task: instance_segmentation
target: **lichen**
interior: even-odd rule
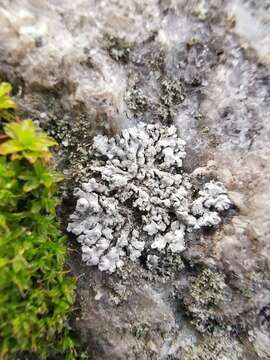
[[[156,112],[159,119],[166,123],[170,123],[176,115],[177,111],[177,105],[184,101],[186,95],[185,90],[183,84],[181,80],[174,80],[165,78],[161,82],[161,89],[160,102],[156,108]]]
[[[191,287],[190,294],[196,303],[203,305],[218,305],[224,298],[224,290],[226,286],[224,279],[224,274],[208,269],[204,269],[194,281]]]
[[[144,112],[147,108],[147,98],[142,90],[138,86],[134,85],[128,89],[125,96],[125,100],[129,109],[133,112],[138,113]]]
[[[168,128],[157,125],[148,125],[141,123],[136,127],[123,130],[120,134],[112,138],[99,135],[95,137],[92,148],[93,159],[90,166],[92,173],[89,181],[74,191],[74,195],[78,198],[75,212],[71,215],[68,230],[76,235],[78,240],[82,247],[82,259],[89,265],[97,265],[100,271],[113,272],[117,269],[122,267],[128,258],[133,261],[137,261],[143,254],[151,268],[158,264],[160,256],[168,254],[179,254],[186,249],[185,238],[189,232],[198,232],[205,227],[216,227],[221,221],[220,214],[231,206],[231,202],[227,195],[226,190],[221,183],[212,181],[204,185],[194,198],[191,176],[183,171],[183,160],[185,156],[185,143],[177,134],[177,129],[173,126]]]
[[[218,271],[206,268],[196,276],[184,297],[184,301],[188,311],[192,317],[192,322],[200,332],[212,332],[216,325],[218,325],[219,315],[218,306],[224,302],[226,298],[226,288],[227,288],[224,275]],[[222,327],[226,327],[226,322],[223,321]]]
[[[182,102],[185,98],[185,91],[182,82],[178,80],[165,79],[161,81],[162,98],[162,102],[167,106],[170,107],[178,104]]]
[[[181,258],[178,253],[170,253],[165,256],[160,257],[156,255],[148,255],[147,260],[147,268],[151,271],[152,275],[156,273],[162,276],[162,278],[166,279],[171,278],[178,274],[182,271],[185,267],[183,260]]]
[[[242,360],[243,358],[242,354],[243,352],[240,346],[236,341],[225,336],[220,335],[219,337],[205,337],[198,346],[184,353],[183,357],[180,358],[183,360],[238,360]]]

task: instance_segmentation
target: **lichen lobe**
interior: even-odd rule
[[[68,230],[76,235],[82,251],[82,259],[88,265],[97,265],[100,270],[112,273],[123,266],[126,260],[137,261],[143,254],[149,267],[158,266],[159,258],[165,254],[183,252],[186,247],[186,237],[191,232],[200,232],[202,228],[217,226],[221,221],[221,213],[232,205],[224,187],[221,183],[213,181],[206,183],[195,197],[192,182],[192,176],[183,170],[183,161],[186,155],[185,150],[185,142],[177,135],[177,129],[173,126],[168,128],[157,125],[148,125],[140,123],[136,127],[122,130],[120,134],[111,138],[99,135],[95,137],[91,151],[94,156],[90,166],[91,174],[89,181],[74,191],[74,195],[78,198],[75,212],[71,215]]]

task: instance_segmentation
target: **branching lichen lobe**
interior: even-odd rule
[[[140,123],[137,127],[126,129],[113,138],[99,135],[94,138],[94,142],[90,151],[95,155],[91,165],[92,176],[88,183],[82,183],[82,189],[75,189],[75,195],[78,199],[75,212],[71,215],[68,230],[74,233],[82,246],[82,259],[89,265],[97,265],[101,271],[113,272],[124,265],[125,259],[136,261],[144,253],[151,268],[158,266],[160,254],[175,253],[181,253],[186,249],[185,238],[187,233],[218,225],[221,221],[220,213],[229,208],[231,204],[225,189],[221,183],[213,182],[206,183],[198,193],[196,199],[193,198],[193,188],[190,175],[183,171],[183,160],[186,156],[185,149],[185,142],[178,136],[176,128],[172,126],[168,128],[157,125],[148,125]]]

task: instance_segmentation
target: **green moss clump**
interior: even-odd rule
[[[61,233],[56,216],[56,208],[59,202],[56,196],[57,183],[62,179],[61,175],[49,167],[48,160],[50,156],[49,147],[55,145],[55,141],[37,129],[31,120],[18,120],[7,124],[3,128],[0,147],[0,297],[0,359],[15,359],[18,353],[33,353],[43,359],[51,355],[62,353],[61,358],[73,359],[75,353],[74,342],[69,333],[67,321],[74,299],[74,293],[75,281],[67,273],[65,269],[66,249],[66,239]]]
[[[16,104],[10,96],[10,95],[12,88],[10,84],[5,82],[1,82],[3,83],[0,83],[0,128],[2,128],[4,120],[5,121],[9,121],[14,120],[15,116],[14,115],[14,109],[16,108]]]

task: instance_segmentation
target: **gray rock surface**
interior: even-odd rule
[[[184,172],[197,173],[197,190],[212,177],[224,183],[236,208],[229,211],[221,227],[214,232],[205,230],[200,240],[190,239],[181,257],[173,255],[165,257],[157,270],[146,268],[146,258],[140,264],[128,263],[123,271],[109,275],[83,265],[75,239],[70,239],[70,265],[74,274],[78,276],[77,302],[80,309],[73,325],[93,359],[265,359],[269,358],[270,326],[270,279],[269,272],[270,250],[270,190],[270,40],[270,4],[268,0],[255,1],[249,0],[160,0],[100,0],[58,1],[24,0],[0,0],[0,78],[13,82],[22,115],[31,116],[61,142],[57,156],[59,168],[63,170],[67,179],[63,194],[65,199],[61,214],[64,228],[75,206],[71,189],[88,180],[90,151],[94,134],[112,135],[139,122],[150,123],[175,124],[186,143],[186,157],[183,163]]]

